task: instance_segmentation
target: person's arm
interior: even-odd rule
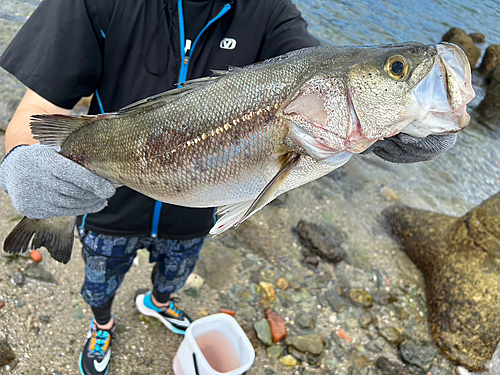
[[[38,114],[71,114],[70,110],[59,107],[45,99],[33,91],[28,89],[25,94],[13,116],[7,128],[5,135],[5,153],[7,154],[15,147],[22,144],[29,145],[37,143],[37,141],[33,139],[29,125],[31,115]]]

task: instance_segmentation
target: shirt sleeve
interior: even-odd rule
[[[300,12],[290,0],[272,0],[272,7],[265,33],[265,38],[261,53],[260,60],[264,60],[268,58],[280,55],[297,49],[320,45],[320,42],[310,35],[307,29],[307,23],[302,17]]]
[[[58,106],[69,109],[73,107],[81,97],[91,95],[97,86],[101,74],[102,60],[99,39],[100,35],[96,35],[96,16],[95,11],[88,9],[84,0],[44,0],[27,21],[12,41],[0,58],[0,66],[13,75],[25,85],[49,101]]]

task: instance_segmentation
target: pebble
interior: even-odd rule
[[[357,305],[367,308],[369,308],[373,307],[374,301],[373,297],[365,290],[363,289],[352,289],[347,292],[347,297],[353,302]]]
[[[321,335],[317,334],[299,335],[288,335],[285,340],[285,344],[289,345],[302,352],[306,352],[315,355],[319,355],[323,352],[324,348],[324,343]]]
[[[296,229],[302,243],[311,251],[320,257],[335,263],[342,261],[347,255],[342,245],[345,241],[346,235],[345,233],[333,227],[323,228],[315,224],[301,220],[298,224]]]
[[[4,307],[5,306],[5,302],[2,300],[0,300],[0,309]]]
[[[273,360],[276,360],[280,357],[283,352],[284,347],[283,347],[279,345],[273,345],[271,346],[266,348],[267,357]]]
[[[373,319],[372,315],[368,312],[364,312],[359,319],[359,323],[361,327],[366,329],[367,328],[373,323]]]
[[[379,357],[375,362],[375,367],[381,371],[383,375],[415,375],[415,372],[403,365],[395,362],[391,361],[385,357]]]
[[[272,283],[274,282],[275,278],[275,273],[271,270],[267,269],[260,271],[260,280],[265,282]]]
[[[30,263],[26,268],[24,273],[27,278],[33,279],[49,283],[55,284],[59,284],[59,282],[53,274],[45,270],[42,264],[36,263]]]
[[[298,363],[298,360],[294,357],[291,355],[289,354],[279,359],[280,363],[287,367],[291,368],[295,367]]]
[[[193,286],[193,285],[184,289],[184,293],[188,296],[192,297],[193,298],[197,298],[201,296],[201,292],[199,288],[197,286]]]
[[[258,321],[257,321],[253,324],[253,328],[257,337],[258,338],[260,342],[267,346],[271,346],[273,343],[270,326],[268,321],[266,319],[262,319]]]
[[[274,288],[272,284],[268,282],[263,281],[259,284],[262,289],[263,290],[266,297],[269,301],[274,302],[276,299],[276,293]]]
[[[336,291],[332,290],[328,290],[325,294],[325,297],[328,303],[333,310],[338,313],[342,313],[345,309],[345,301]]]
[[[381,329],[380,328],[379,332],[381,336],[385,339],[391,344],[395,345],[399,345],[402,343],[403,339],[401,334],[396,328],[392,327],[385,327]]]
[[[386,186],[383,186],[380,191],[380,195],[386,200],[392,202],[396,202],[400,200],[400,198],[396,192],[392,189]]]
[[[51,316],[46,315],[42,315],[40,316],[39,317],[39,321],[42,323],[49,323],[51,318],[49,317]]]
[[[204,284],[204,279],[199,275],[195,273],[191,273],[186,281],[185,285],[186,287],[190,287],[193,286],[199,288],[197,289],[201,289]]]
[[[278,313],[270,309],[265,309],[265,315],[270,327],[271,334],[273,343],[276,343],[282,340],[287,335],[286,325],[283,319],[279,315]]]
[[[23,271],[19,268],[18,268],[13,271],[13,275],[14,283],[17,285],[23,285],[25,282],[25,277]]]
[[[311,315],[307,313],[301,313],[296,317],[295,322],[301,330],[306,330],[310,331],[314,330],[315,326],[316,326],[316,322],[315,318]]]
[[[290,286],[290,284],[285,278],[281,277],[282,278],[277,279],[276,284],[277,288],[284,291],[285,290]]]
[[[400,350],[401,356],[404,362],[418,367],[427,372],[432,366],[435,359],[437,355],[437,349],[434,344],[428,341],[408,341],[400,346]]]
[[[385,341],[382,337],[378,337],[378,338],[372,341],[366,345],[367,350],[368,350],[375,353],[379,353],[383,351],[385,343]]]

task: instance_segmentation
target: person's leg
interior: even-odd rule
[[[111,353],[111,345],[115,324],[111,313],[111,309],[115,293],[121,284],[126,273],[130,268],[136,253],[139,240],[135,238],[113,237],[88,232],[82,236],[82,256],[85,262],[85,279],[81,292],[83,298],[93,311],[94,315],[86,341],[80,357],[79,365],[81,373],[85,375],[103,375],[109,370],[109,361]]]
[[[204,237],[200,238],[188,240],[166,240],[158,239],[153,242],[150,251],[150,261],[156,263],[152,273],[153,291],[137,296],[136,301],[136,305],[142,314],[158,318],[166,327],[179,334],[184,334],[185,329],[190,325],[191,320],[187,314],[177,307],[171,297],[171,294],[180,290],[193,270],[199,258],[199,254],[203,245]]]

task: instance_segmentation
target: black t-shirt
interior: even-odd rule
[[[0,65],[41,96],[60,107],[72,108],[81,97],[94,94],[89,113],[111,112],[143,98],[172,89],[178,81],[182,63],[181,58],[180,26],[177,0],[44,0],[26,23],[0,58]],[[187,79],[210,75],[212,69],[224,69],[228,66],[243,66],[300,48],[320,44],[307,33],[307,24],[290,0],[210,0],[213,4],[210,9],[208,18],[216,19],[201,36],[196,47],[192,50],[187,75]],[[123,186],[117,190],[104,211],[86,216],[85,226],[90,230],[110,235],[149,236],[155,223],[153,216],[155,201]],[[158,236],[162,238],[192,238],[206,235],[214,223],[213,209],[194,209],[164,204],[159,217]],[[197,15],[188,9],[184,17],[184,25],[199,25],[192,19]],[[182,2],[188,6],[193,0]]]

